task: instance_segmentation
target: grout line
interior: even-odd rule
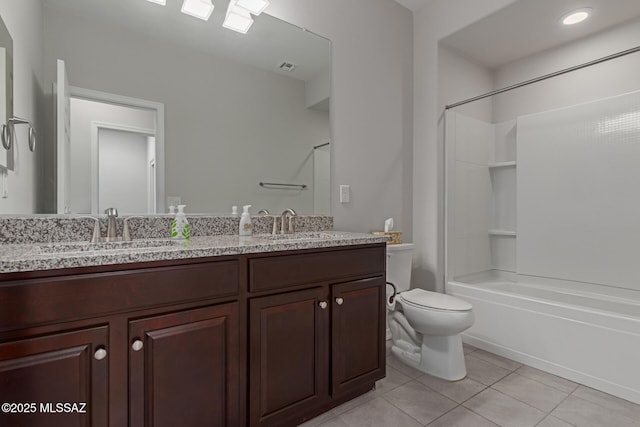
[[[540,370],[539,371],[544,373],[570,382],[577,386],[570,392],[568,392],[559,388],[541,381],[519,373],[517,371],[521,368],[517,368],[519,369],[513,372],[513,373],[538,383],[554,389],[555,390],[565,393],[572,394],[576,391],[581,384],[574,382],[562,377]],[[538,369],[527,365],[523,365],[522,367],[528,367],[532,369]]]
[[[519,399],[515,397],[500,391],[500,390],[495,389],[492,387],[488,387],[490,388],[494,391],[495,391],[501,394],[528,406],[533,409],[537,411],[541,412],[546,415],[542,419],[547,418],[545,417],[551,413],[549,413],[545,412],[545,411],[535,407],[530,404]]]
[[[574,398],[582,401],[587,403],[591,405],[594,405],[604,410],[608,411],[613,412],[622,417],[623,418],[633,421],[635,421],[634,418],[629,417],[625,414],[619,413],[621,412],[617,410],[609,407],[604,406],[598,403],[583,398],[578,396],[575,396],[572,392],[567,398],[570,396]],[[615,396],[609,395],[609,396],[613,397],[617,397]],[[594,390],[599,391],[599,390],[594,389]]]
[[[438,420],[459,407],[463,405],[459,404],[456,404],[458,405],[442,414],[431,421],[424,426],[426,426],[430,425],[434,423]]]
[[[412,379],[412,381],[406,383],[403,385],[407,385],[414,381],[418,385],[426,388],[433,391],[437,394],[441,396],[454,403],[455,406],[435,419],[439,418],[459,406],[461,405],[454,401],[450,398],[441,394],[416,380],[417,379]],[[413,419],[421,425],[425,425],[417,419],[396,405],[392,402],[385,398],[386,392],[385,395],[379,396],[383,398],[387,402]],[[432,423],[436,419],[430,421],[427,425]]]
[[[563,403],[571,396],[572,396],[572,393],[570,393],[555,406],[547,415],[547,417],[543,418],[544,419],[539,422],[545,421],[543,420],[552,415],[552,413]],[[559,419],[564,422],[573,426],[575,426],[575,424],[569,422],[559,417],[555,417],[554,415],[554,417]],[[536,424],[537,425],[540,423]]]

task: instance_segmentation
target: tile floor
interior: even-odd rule
[[[470,346],[465,346],[468,377],[458,382],[447,382],[422,373],[403,364],[387,352],[387,377],[376,384],[376,389],[303,424],[304,427],[412,427],[417,426],[444,427],[525,427],[529,426],[550,427],[590,426],[597,427],[613,427],[640,426],[640,406],[490,353]]]

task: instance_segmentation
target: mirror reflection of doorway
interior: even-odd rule
[[[157,200],[158,180],[163,178],[157,174],[157,110],[140,108],[71,96],[70,188],[72,213],[82,213],[101,214],[107,207],[115,207],[123,214],[153,214],[159,212]]]
[[[121,212],[129,214],[136,214],[155,213],[155,137],[147,132],[130,131],[98,126],[97,133],[97,160],[97,191],[92,192],[93,204],[97,205],[97,214],[110,207],[116,207]]]

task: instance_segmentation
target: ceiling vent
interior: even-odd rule
[[[297,65],[286,61],[283,61],[279,66],[280,69],[284,71],[290,71],[288,72],[294,71],[297,67]]]

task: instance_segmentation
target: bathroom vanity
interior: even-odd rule
[[[346,233],[304,239],[239,241],[237,236],[196,237],[185,247],[121,249],[110,255],[90,253],[34,255],[33,271],[16,261],[16,271],[0,274],[0,393],[2,402],[13,402],[18,413],[0,414],[0,425],[19,426],[101,426],[294,426],[373,388],[375,381],[385,376],[385,343],[384,338],[385,244],[382,238]],[[108,257],[117,257],[119,263],[108,264]],[[47,270],[47,260],[57,268]]]

